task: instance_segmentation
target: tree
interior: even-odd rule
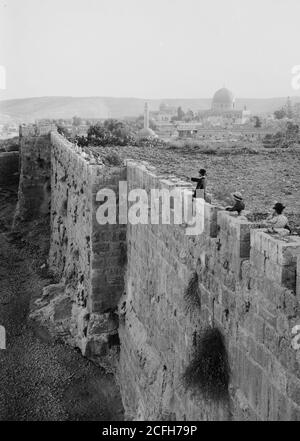
[[[285,118],[287,116],[286,112],[284,108],[282,108],[280,109],[275,111],[274,114],[275,118],[279,120]]]
[[[104,128],[103,124],[99,123],[96,124],[89,127],[87,135],[87,141],[88,145],[94,146],[101,145],[106,145],[109,141],[110,135],[108,131]]]
[[[76,136],[74,139],[75,143],[80,146],[83,147],[88,147],[88,141],[87,137],[83,136]]]
[[[184,118],[185,114],[180,105],[177,110],[177,120],[182,121]]]
[[[273,138],[272,134],[266,134],[262,141],[264,147],[267,148],[273,148]]]
[[[194,119],[194,115],[193,111],[189,109],[186,113],[184,119],[186,122],[193,121]]]
[[[278,131],[273,137],[273,147],[275,148],[282,147],[283,144],[285,139],[285,135],[284,132]]]
[[[73,123],[72,121],[73,126],[77,127],[80,126],[82,121],[80,117],[76,116],[73,117]]]
[[[255,123],[254,127],[256,128],[260,128],[262,125],[260,118],[258,116],[254,116],[255,122]]]
[[[98,123],[89,127],[87,137],[77,137],[76,140],[79,146],[84,146],[124,146],[133,143],[134,139],[130,131],[126,125],[121,121],[116,120],[112,119],[108,119],[102,123]]]
[[[288,97],[287,102],[285,107],[286,111],[286,114],[287,118],[292,119],[294,115],[293,108],[292,110],[292,105],[290,97]]]
[[[292,142],[296,142],[298,141],[299,133],[299,127],[298,125],[291,122],[289,122],[287,123],[286,132],[286,136],[287,140]]]
[[[121,121],[113,119],[109,119],[104,121],[104,129],[108,131],[110,134],[110,139],[111,145],[126,145],[130,144],[133,140],[132,134],[131,133],[128,127]]]

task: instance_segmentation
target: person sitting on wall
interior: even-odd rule
[[[283,213],[285,207],[282,203],[278,202],[274,205],[273,210],[274,210],[272,214],[268,216],[268,217],[265,222],[267,227],[268,227],[268,231],[272,232],[276,232],[277,229],[283,229],[288,230],[290,234],[291,233],[291,229],[288,223],[288,219],[287,218]]]
[[[241,213],[245,208],[245,203],[244,203],[242,194],[239,192],[234,192],[232,195],[233,198],[235,202],[233,206],[229,206],[225,208],[226,211],[235,212],[237,212],[239,217]]]

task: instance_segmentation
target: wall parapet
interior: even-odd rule
[[[268,279],[277,283],[296,292],[296,281],[299,277],[299,273],[297,273],[297,259],[300,255],[300,236],[281,236],[278,234],[271,234],[266,231],[254,231],[251,234],[251,263],[257,272],[264,275]]]
[[[41,136],[50,134],[52,131],[56,131],[58,127],[54,124],[49,124],[37,123],[35,124],[23,124],[19,126],[19,136],[21,137],[36,136]]]

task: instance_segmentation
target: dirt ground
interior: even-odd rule
[[[123,409],[119,392],[113,377],[82,357],[77,351],[60,343],[51,341],[42,329],[33,329],[28,319],[30,300],[41,293],[42,288],[51,281],[35,271],[47,246],[46,239],[41,238],[45,243],[37,257],[29,251],[26,242],[19,235],[10,235],[9,230],[16,200],[16,188],[0,188],[0,324],[6,328],[7,338],[7,350],[0,350],[0,421],[116,421],[123,420]],[[34,252],[36,245],[32,243]]]

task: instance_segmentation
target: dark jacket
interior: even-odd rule
[[[205,193],[206,187],[206,177],[204,176],[202,176],[198,178],[191,178],[192,183],[193,182],[197,182],[197,185],[193,195],[193,197],[196,197],[196,191],[199,190],[204,190]]]
[[[230,207],[226,208],[226,211],[230,211],[232,212],[237,211],[239,215],[245,208],[245,205],[243,201],[235,201],[235,203],[233,207]]]
[[[191,178],[192,183],[193,182],[197,182],[196,190],[201,189],[206,189],[206,177],[204,176],[197,178]]]

